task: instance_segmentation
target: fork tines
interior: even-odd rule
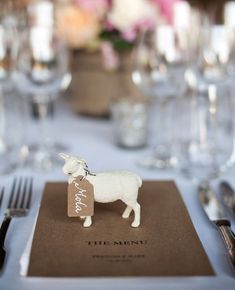
[[[14,177],[13,183],[8,204],[8,209],[16,209],[18,208],[22,209],[26,209],[28,210],[30,206],[32,194],[32,189],[33,181],[32,177],[22,177],[18,178]]]
[[[0,209],[2,204],[5,188],[4,190],[4,188],[3,186],[0,193]]]

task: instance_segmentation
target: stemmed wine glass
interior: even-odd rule
[[[183,29],[178,29],[168,25],[162,25],[151,31],[145,31],[142,36],[136,50],[135,57],[135,67],[132,76],[133,82],[137,85],[144,95],[149,96],[152,102],[152,118],[151,123],[155,125],[152,129],[155,133],[156,143],[151,153],[147,156],[141,159],[138,163],[146,167],[153,168],[168,168],[176,165],[176,159],[174,155],[174,137],[173,137],[175,125],[177,121],[177,113],[174,108],[177,98],[181,96],[186,88],[185,75],[190,57],[189,53],[188,36],[187,31]]]
[[[207,83],[224,81],[227,76],[230,70],[231,48],[231,40],[229,32],[227,28],[223,25],[211,24],[207,17],[204,17],[204,19],[200,35],[200,46],[197,64],[200,82],[207,82]]]
[[[196,90],[191,92],[190,94],[186,94],[181,103],[179,119],[180,128],[178,153],[177,157],[179,162],[179,167],[184,175],[193,181],[207,185],[209,181],[216,178],[226,170],[230,164],[233,153],[234,142],[233,117],[232,101],[227,82],[223,81],[219,82],[206,84],[205,82],[199,84]]]
[[[48,130],[48,122],[51,116],[54,102],[62,91],[66,90],[70,83],[71,79],[71,75],[69,71],[69,57],[67,49],[55,34],[53,29],[49,27],[37,26],[33,26],[23,33],[21,38],[22,42],[19,50],[17,64],[17,70],[14,76],[14,80],[18,89],[24,97],[25,95],[31,108],[40,125],[39,131],[37,132],[39,136],[39,143],[29,146],[29,162],[32,167],[44,170],[50,169],[58,163],[57,153],[58,149],[52,139]]]
[[[10,9],[5,2],[0,4],[0,174],[6,174],[17,168],[21,163],[21,151],[23,143],[22,132],[22,128],[18,118],[22,112],[21,104],[15,93],[14,86],[12,80],[12,75],[15,69],[15,64],[18,47],[18,28],[19,22],[18,15],[15,15],[13,10]]]

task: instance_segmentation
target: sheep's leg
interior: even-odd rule
[[[139,227],[140,223],[140,205],[137,201],[133,206],[134,214],[134,220],[131,225],[133,227]]]
[[[87,216],[85,219],[84,224],[83,222],[83,227],[90,227],[92,223],[92,221],[91,216]]]
[[[140,205],[136,200],[134,201],[129,202],[131,201],[126,202],[128,201],[122,201],[125,202],[127,205],[127,207],[124,212],[122,216],[123,217],[128,217],[127,214],[131,214],[130,213],[133,209],[134,213],[134,220],[131,225],[133,227],[138,227],[140,224]]]
[[[132,210],[132,207],[128,205],[127,206],[125,210],[122,215],[123,218],[129,218],[130,214]]]

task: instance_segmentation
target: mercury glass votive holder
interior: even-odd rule
[[[126,148],[140,148],[146,146],[148,141],[149,117],[149,108],[147,103],[145,102],[126,99],[122,99],[113,103],[111,110],[112,113],[114,137],[117,145]]]

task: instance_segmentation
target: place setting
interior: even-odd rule
[[[69,289],[81,288],[104,289],[137,288],[201,289],[210,288],[233,289],[235,284],[235,185],[233,178],[235,171],[235,128],[234,75],[235,24],[233,17],[235,2],[231,1],[137,0],[130,1],[118,0],[64,0],[9,0],[0,2],[0,289]]]
[[[33,188],[33,182],[32,178],[26,178],[28,177],[22,178],[22,177],[18,179],[16,177],[13,182],[6,210],[5,209],[4,219],[1,226],[0,231],[1,250],[0,251],[0,271],[4,270],[3,269],[6,255],[5,244],[5,240],[12,218],[19,217],[26,217],[30,208]],[[4,191],[2,191],[1,198],[1,202],[2,200]]]
[[[62,171],[69,175],[68,187],[64,184],[48,183],[45,189],[32,244],[31,254],[28,271],[29,276],[83,277],[98,276],[108,277],[123,276],[192,276],[215,275],[194,229],[184,205],[174,182],[148,181],[143,182],[139,176],[132,172],[121,171],[97,173],[90,172],[85,162],[81,159],[63,154],[62,158],[66,160]],[[60,252],[61,257],[53,267],[53,257],[58,256]],[[50,206],[50,202],[54,203],[55,212],[47,211]],[[109,206],[109,203],[119,199],[126,205],[115,203]],[[130,212],[134,212],[134,218],[130,225]],[[66,226],[66,240],[61,229]],[[52,230],[54,234],[54,240],[49,234]],[[169,232],[175,234],[169,239]],[[85,220],[80,222],[78,216],[83,220],[86,215]],[[184,236],[184,241],[181,240],[180,236]],[[41,260],[41,265],[37,262]]]
[[[48,182],[45,187],[33,236],[31,236],[21,262],[21,273],[30,277],[80,277],[161,276],[213,276],[215,273],[192,223],[191,219],[176,185],[173,181],[142,181],[139,175],[132,172],[122,171],[111,171],[99,173],[90,171],[84,159],[76,156],[61,153],[60,157],[66,161],[62,169],[68,177],[68,182]],[[230,216],[225,210],[225,204],[234,216],[234,192],[228,182],[222,181],[220,185],[220,200],[210,187],[202,186],[198,188],[198,197],[203,211],[218,229],[224,242],[225,250],[230,266],[234,268],[234,245],[235,237],[231,227]],[[29,199],[32,189],[32,179],[29,186]],[[57,257],[56,264],[53,257]],[[123,190],[127,194],[122,194]],[[172,237],[169,233],[174,233]],[[134,215],[129,214],[133,211]]]

